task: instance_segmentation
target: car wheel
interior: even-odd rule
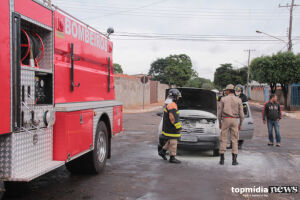
[[[219,156],[219,149],[214,149],[213,152],[213,156]]]
[[[104,122],[100,121],[100,122],[97,127],[95,139],[94,144],[94,150],[67,163],[66,164],[66,168],[72,173],[90,173],[97,174],[101,172],[105,169],[106,162],[108,155],[108,133],[107,128]]]
[[[238,149],[242,149],[242,146],[244,142],[244,140],[239,140],[238,143]]]

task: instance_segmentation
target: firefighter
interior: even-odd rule
[[[168,96],[166,100],[164,108],[163,121],[162,133],[166,138],[166,142],[163,147],[159,154],[164,160],[167,160],[166,153],[166,151],[169,151],[170,158],[169,161],[170,163],[174,163],[178,164],[182,162],[175,158],[176,155],[178,139],[179,139],[181,135],[180,133],[182,129],[181,125],[179,121],[179,112],[177,107],[177,103],[181,95],[180,91],[177,89],[170,89],[168,93]]]
[[[228,133],[230,130],[230,136],[232,144],[232,165],[238,165],[237,159],[238,149],[239,129],[240,131],[242,127],[242,123],[244,119],[244,115],[242,103],[241,99],[235,96],[235,92],[234,87],[232,84],[230,84],[226,86],[226,92],[227,96],[223,97],[220,102],[219,105],[219,110],[218,114],[219,126],[221,130],[220,141],[220,164],[224,166],[224,161],[225,159],[224,154],[226,151],[227,141],[228,137]],[[240,121],[238,125],[238,122],[238,118],[240,118]]]
[[[235,89],[235,93],[237,97],[241,98],[242,102],[247,102],[248,100],[247,96],[243,93],[243,86],[239,84],[237,85],[236,85]]]

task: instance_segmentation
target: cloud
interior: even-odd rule
[[[230,35],[257,36],[255,30],[260,30],[273,35],[278,35],[285,36],[288,25],[288,10],[278,8],[279,3],[287,3],[280,0],[254,0],[250,1],[230,0],[223,1],[211,0],[191,0],[187,1],[177,0],[167,0],[160,4],[120,15],[116,14],[119,11],[144,5],[149,4],[149,0],[133,0],[129,1],[117,0],[85,0],[84,3],[80,0],[53,0],[53,2],[63,9],[67,9],[67,11],[91,25],[103,31],[112,26],[116,32],[154,33],[167,34],[221,35]],[[247,63],[248,56],[244,49],[256,49],[251,58],[266,54],[271,54],[280,50],[284,47],[284,43],[280,42],[221,42],[164,41],[120,40],[113,39],[114,45],[114,61],[122,65],[125,72],[129,74],[147,73],[152,62],[159,57],[165,57],[171,54],[185,53],[191,57],[195,68],[200,76],[213,80],[214,71],[221,63]],[[295,13],[293,34],[299,36],[300,26],[296,25],[299,18],[299,9],[295,9]],[[167,13],[162,16],[170,15],[170,17],[155,17],[153,13]],[[294,51],[299,53],[299,45],[295,45]],[[181,17],[183,12],[188,13]]]

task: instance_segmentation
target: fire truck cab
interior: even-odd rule
[[[122,103],[115,101],[115,94],[112,63],[112,51],[113,45],[108,36],[101,33],[44,0],[2,0],[0,8],[0,18],[2,29],[0,33],[1,50],[0,57],[1,68],[0,79],[0,90],[1,94],[0,103],[1,118],[0,123],[0,181],[22,181],[27,182],[63,165],[71,172],[87,171],[94,173],[99,173],[104,169],[106,160],[110,155],[112,136],[119,133],[123,130],[122,123]]]

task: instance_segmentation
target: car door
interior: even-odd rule
[[[240,134],[240,140],[248,139],[252,139],[254,132],[254,126],[253,119],[252,117],[250,108],[248,103],[246,102],[244,102],[243,105],[244,116],[245,116],[244,120],[242,124],[242,131],[241,129],[239,136]]]

